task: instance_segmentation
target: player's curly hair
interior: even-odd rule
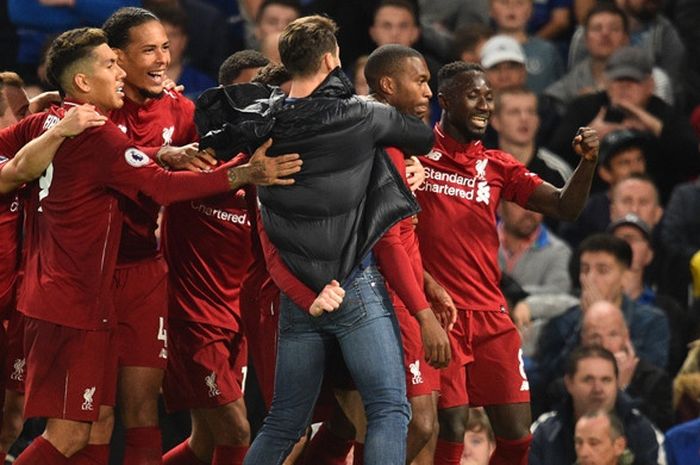
[[[246,69],[257,68],[261,68],[269,64],[270,60],[258,51],[252,50],[243,50],[234,53],[225,60],[220,66],[218,76],[219,84],[224,85],[232,84],[241,74]]]
[[[448,92],[452,87],[454,80],[454,78],[463,74],[472,72],[481,73],[485,72],[483,67],[479,64],[460,61],[454,61],[456,62],[449,63],[443,66],[438,73],[438,91],[442,93]]]
[[[47,78],[50,84],[58,89],[63,98],[70,86],[70,72],[74,66],[92,55],[94,48],[107,43],[107,37],[101,29],[84,27],[67,31],[58,36],[49,47],[46,59],[46,68]]]
[[[273,86],[280,86],[286,82],[290,81],[293,77],[283,65],[275,63],[269,63],[258,71],[256,75],[251,82],[256,82]]]

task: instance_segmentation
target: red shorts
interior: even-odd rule
[[[117,371],[116,351],[112,350],[114,342],[114,331],[92,331],[76,329],[26,317],[25,318],[25,352],[27,356],[27,366],[25,412],[25,418],[42,417],[91,422],[98,419],[100,405],[113,405],[115,400]]]
[[[5,371],[5,388],[24,395],[25,389],[26,367],[26,359],[24,351],[24,326],[25,316],[16,310],[11,312],[8,324],[7,333],[7,351]]]
[[[162,256],[128,265],[120,266],[115,270],[113,289],[114,301],[118,320],[117,337],[119,366],[132,366],[165,369],[167,365],[167,266]]]
[[[530,398],[529,385],[524,369],[520,337],[508,314],[500,311],[467,311],[459,310],[456,324],[450,334],[452,353],[452,360],[447,368],[440,372],[441,394],[438,408],[443,409],[462,405],[481,406],[529,402]]]
[[[16,292],[20,285],[20,281],[17,275],[12,277],[11,282],[5,283],[0,283],[4,286],[0,292],[0,320],[8,319],[11,313],[16,310],[17,295]]]
[[[248,341],[248,348],[255,373],[265,405],[269,409],[273,397],[276,359],[279,309],[279,290],[269,279],[254,296],[242,293],[240,299],[240,307],[243,322]]]
[[[165,401],[169,411],[202,408],[212,408],[227,404],[242,398],[247,368],[247,346],[243,335],[232,330],[215,326],[179,320],[170,320],[170,355],[163,386]]]
[[[392,295],[392,300],[399,325],[402,340],[406,380],[407,398],[411,398],[430,394],[434,391],[440,391],[440,376],[439,371],[428,364],[425,360],[425,355],[420,326],[416,319],[401,302]]]

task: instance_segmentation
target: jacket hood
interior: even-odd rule
[[[214,148],[217,158],[227,161],[240,152],[252,154],[256,148],[272,135],[279,112],[283,111],[287,97],[280,88],[257,83],[243,83],[209,89],[202,94],[196,102],[195,121],[200,138],[200,149]],[[353,96],[354,90],[352,84],[339,67],[331,72],[307,98],[298,100],[298,106],[313,106],[313,100],[320,98],[349,98]],[[296,119],[287,119],[280,129],[283,133],[290,128],[299,129]]]

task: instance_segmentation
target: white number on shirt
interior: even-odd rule
[[[49,189],[51,185],[53,178],[53,174],[54,170],[52,162],[50,163],[39,180],[40,191],[39,192],[39,202],[40,202],[49,195]],[[43,211],[41,205],[37,208],[39,212]]]
[[[158,332],[157,339],[163,341],[163,344],[166,349],[167,347],[167,330],[165,329],[164,322],[164,317],[159,317],[159,328]]]

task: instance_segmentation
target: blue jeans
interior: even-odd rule
[[[395,316],[381,276],[375,266],[369,266],[360,272],[350,285],[345,287],[346,295],[340,309],[314,318],[285,296],[281,296],[278,349],[273,400],[269,414],[246,456],[244,465],[278,465],[282,463],[295,443],[302,437],[311,420],[313,409],[320,392],[326,361],[333,347],[339,346],[349,371],[362,397],[367,417],[367,432],[364,453],[365,465],[403,465],[405,461],[407,427],[410,416],[410,408],[407,401],[401,343]]]

